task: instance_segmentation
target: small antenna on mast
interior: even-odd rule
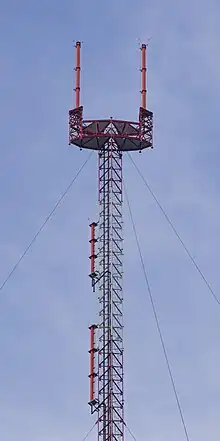
[[[77,41],[75,45],[76,51],[76,69],[75,67],[76,75],[76,81],[75,94],[76,102],[75,100],[76,105],[75,106],[76,108],[80,107],[80,70],[81,72],[80,63],[80,58],[81,42]]]
[[[140,49],[141,49],[142,56],[141,57],[141,93],[142,97],[141,102],[141,107],[145,109],[146,109],[147,103],[147,95],[146,76],[146,70],[147,72],[146,65],[146,50],[147,46],[146,44],[142,44]]]

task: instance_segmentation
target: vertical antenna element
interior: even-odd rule
[[[97,373],[95,371],[95,352],[97,352],[97,350],[95,347],[95,329],[97,329],[97,325],[92,325],[89,327],[90,331],[90,348],[89,352],[90,356],[90,372],[89,376],[90,380],[90,399],[89,403],[92,407],[95,403],[96,405],[95,392],[95,378],[97,375]]]
[[[90,242],[91,246],[91,254],[89,258],[90,258],[90,272],[89,276],[91,277],[92,281],[93,292],[94,290],[95,292],[95,280],[96,276],[95,265],[95,260],[97,257],[96,253],[95,252],[95,244],[97,241],[96,237],[95,236],[95,228],[97,227],[97,223],[94,222],[90,224],[91,232],[91,238],[89,242]]]
[[[142,56],[141,57],[141,85],[142,89],[141,90],[142,97],[141,104],[142,108],[146,109],[147,104],[146,99],[147,92],[146,83],[146,46],[147,48],[146,44],[142,44],[141,49]]]
[[[75,46],[76,48],[76,69],[75,67],[76,75],[76,86],[74,90],[75,90],[76,102],[76,108],[80,107],[80,69],[81,71],[80,64],[80,58],[81,42],[77,41]]]

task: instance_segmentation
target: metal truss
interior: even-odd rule
[[[99,441],[123,441],[124,435],[124,407],[123,384],[123,320],[122,263],[123,249],[122,226],[122,154],[119,149],[113,138],[110,138],[103,148],[99,153],[99,207],[100,205],[98,248],[99,290],[100,317],[99,334],[98,363],[98,437]]]

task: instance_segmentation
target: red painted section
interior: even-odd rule
[[[78,42],[76,44],[76,80],[76,86],[75,90],[76,94],[76,108],[80,107],[80,56],[81,44],[82,43]]]
[[[146,86],[146,45],[144,44],[143,43],[141,47],[142,57],[141,70],[142,76],[141,80],[142,84],[142,92],[141,90],[142,96],[142,106],[145,110],[146,108],[146,91],[147,93]]]
[[[95,396],[94,377],[95,379],[95,330],[96,326],[95,325],[91,325],[89,329],[90,329],[90,352],[89,350],[90,356],[90,371],[89,375],[90,381],[90,402],[92,402],[94,400]]]
[[[92,275],[95,271],[95,224],[93,223],[90,225],[91,229],[91,273]]]

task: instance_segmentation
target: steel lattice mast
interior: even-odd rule
[[[99,297],[99,323],[90,326],[90,398],[89,403],[92,414],[98,412],[98,441],[124,441],[124,392],[123,381],[124,377],[123,368],[123,291],[122,287],[123,269],[122,260],[123,256],[122,185],[122,160],[123,152],[130,151],[139,151],[152,146],[153,114],[146,107],[146,45],[142,44],[141,48],[142,58],[142,91],[142,101],[139,113],[139,122],[134,122],[110,119],[106,120],[83,120],[83,108],[80,104],[80,58],[81,42],[76,42],[76,105],[74,109],[69,111],[69,143],[84,149],[92,149],[98,152],[99,163],[98,167],[99,175],[99,218],[98,223],[93,222],[90,226],[91,230],[91,257],[91,276],[93,291],[98,287]]]

